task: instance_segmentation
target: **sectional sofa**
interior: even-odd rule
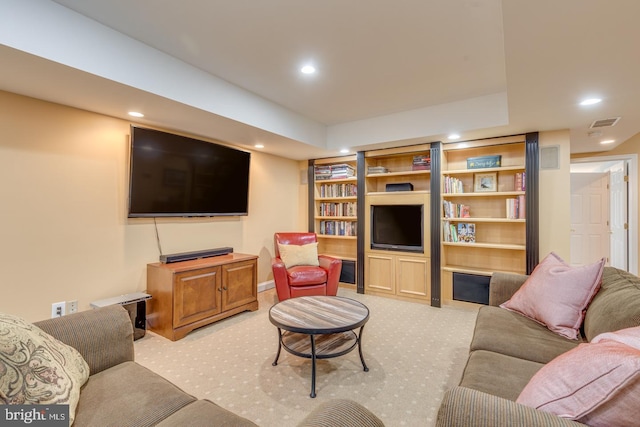
[[[638,333],[640,322],[640,277],[612,267],[603,267],[600,288],[587,306],[577,339],[566,338],[552,331],[548,327],[517,312],[499,307],[514,296],[529,276],[500,273],[494,273],[490,282],[490,306],[483,306],[479,311],[467,363],[459,386],[445,392],[437,418],[437,427],[460,426],[561,426],[584,425],[553,413],[516,402],[537,373],[544,367],[553,377],[546,376],[538,394],[551,393],[575,379],[588,374],[590,369],[605,368],[603,358],[584,358],[553,374],[551,361],[556,365],[589,349],[596,337],[605,344],[617,345],[605,338],[617,338],[609,332],[624,330],[635,334],[635,347],[626,348],[632,357],[623,363],[632,364],[628,382],[609,389],[606,403],[599,402],[601,410],[605,406],[618,415],[627,411],[627,419],[640,420],[640,405],[638,399],[640,351],[637,346],[640,337]],[[572,399],[597,380],[592,378],[563,397]],[[604,425],[593,416],[583,415],[580,419],[588,425]],[[620,402],[616,399],[624,396],[635,401]],[[608,420],[605,425],[624,425]],[[591,389],[589,399],[595,398]],[[560,378],[566,373],[571,378]],[[561,400],[555,395],[556,403]]]

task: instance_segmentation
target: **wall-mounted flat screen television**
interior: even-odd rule
[[[129,199],[128,217],[181,217],[204,216],[239,216],[248,214],[250,153],[218,144],[165,132],[135,126],[131,126]]]
[[[375,205],[371,206],[371,249],[376,249],[400,251],[413,252],[424,252],[423,231],[423,205],[418,205]]]

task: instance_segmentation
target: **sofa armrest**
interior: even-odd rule
[[[498,306],[510,299],[526,280],[530,276],[510,273],[494,272],[491,277],[489,287],[489,306]]]
[[[332,399],[321,404],[308,415],[298,426],[305,427],[384,427],[383,422],[365,407],[351,400],[345,399]]]
[[[583,424],[559,417],[553,414],[522,405],[512,401],[475,390],[463,387],[454,387],[446,392],[438,412],[436,423],[436,427],[479,427],[494,426],[527,427],[554,427],[585,426]]]
[[[52,336],[79,351],[89,366],[91,375],[95,374],[108,368],[124,362],[134,360],[133,328],[128,311],[119,305],[112,305],[33,323],[38,327]]]

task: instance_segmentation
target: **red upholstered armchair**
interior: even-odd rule
[[[306,255],[313,254],[314,259],[317,252],[317,246],[306,246],[317,242],[317,237],[315,233],[275,233],[274,241],[275,258],[272,259],[272,269],[279,301],[294,297],[316,295],[330,295],[334,297],[337,293],[338,285],[342,264],[342,260],[325,255],[317,255],[317,266],[307,265],[299,265],[291,266],[287,269],[281,255],[278,244],[283,245],[297,245],[305,248]],[[290,262],[291,256],[285,256]]]

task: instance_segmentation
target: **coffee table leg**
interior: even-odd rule
[[[367,367],[363,357],[362,348],[362,335],[364,326],[362,326],[359,333],[358,340],[358,348],[361,361],[365,372],[369,372],[369,368]]]
[[[311,346],[312,366],[311,392],[310,397],[315,399],[316,395],[315,389],[316,371],[316,355],[315,342],[314,335],[310,335]]]
[[[282,332],[280,328],[278,328],[278,348],[276,356],[274,361],[272,364],[272,366],[276,366],[281,352],[282,344]]]

